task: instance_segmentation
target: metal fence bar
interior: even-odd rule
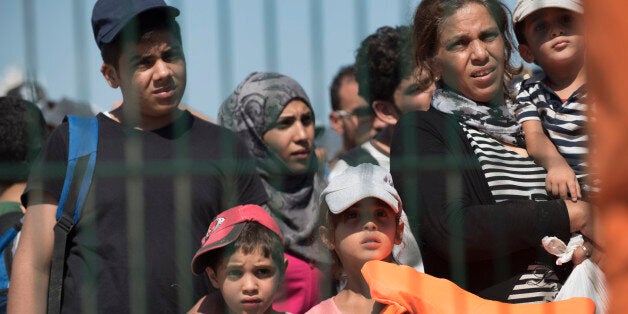
[[[127,173],[126,190],[127,200],[127,221],[126,225],[127,233],[129,263],[128,268],[132,270],[129,274],[130,313],[146,313],[148,301],[146,296],[147,278],[145,263],[146,255],[145,242],[145,212],[144,201],[143,173],[139,170],[133,170],[138,169],[142,162],[142,147],[139,135],[131,134],[125,146],[126,157],[125,155],[126,165],[129,169]],[[140,197],[131,197],[135,195]]]
[[[278,71],[279,67],[278,56],[278,51],[277,47],[279,46],[278,40],[277,9],[276,0],[265,0],[263,5],[264,23],[264,37],[265,63],[267,71]]]
[[[25,35],[26,37],[24,41],[25,47],[25,81],[36,82],[37,78],[38,63],[37,60],[37,41],[35,11],[33,0],[24,0],[23,4],[24,20],[23,18]],[[31,95],[37,95],[33,84],[33,89]],[[31,99],[29,100],[33,101],[36,99]]]
[[[325,86],[324,81],[324,57],[323,53],[324,49],[323,22],[322,5],[320,0],[310,0],[310,32],[312,72],[313,91],[311,97],[312,105],[314,112],[325,112],[324,103],[323,99],[324,95],[323,91]]]
[[[87,49],[86,42],[82,39],[87,37],[87,30],[82,22],[85,16],[85,1],[81,0],[74,0],[72,3],[72,14],[74,27],[73,27],[75,58],[75,70],[76,84],[76,94],[81,101],[85,101],[90,99],[90,82],[88,72]]]
[[[232,82],[234,81],[233,76],[234,70],[233,61],[233,45],[232,38],[233,38],[231,10],[231,5],[230,1],[216,1],[217,9],[218,48],[218,55],[219,72],[222,79],[220,81],[220,93],[223,95],[229,95],[233,89]]]
[[[368,11],[367,2],[363,0],[354,0],[355,23],[354,27],[355,35],[355,47],[357,48],[361,42],[367,35],[368,23],[368,18],[367,13]]]

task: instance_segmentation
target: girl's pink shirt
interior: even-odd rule
[[[304,314],[341,314],[341,312],[336,305],[332,297],[323,301],[309,310]]]

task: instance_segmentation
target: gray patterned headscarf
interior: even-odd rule
[[[327,252],[319,244],[316,238],[319,213],[318,198],[325,185],[324,175],[317,169],[318,160],[312,151],[311,170],[303,174],[292,174],[281,158],[269,148],[263,139],[264,133],[271,129],[288,103],[296,99],[302,100],[312,110],[310,100],[301,86],[292,78],[276,73],[254,72],[245,78],[231,95],[221,105],[218,116],[219,124],[236,132],[246,144],[257,162],[257,168],[269,197],[268,206],[272,215],[278,223],[284,236],[284,243],[288,251],[312,262],[328,262]]]
[[[255,158],[262,159],[267,159],[269,151],[263,140],[264,133],[270,130],[287,104],[292,100],[299,99],[305,102],[307,106],[311,108],[309,99],[302,87],[294,80],[286,76],[276,73],[254,72],[245,78],[231,95],[224,101],[219,110],[218,119],[219,124],[238,133],[246,143]]]

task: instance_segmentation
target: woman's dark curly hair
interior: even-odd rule
[[[485,7],[496,22],[504,41],[504,51],[505,55],[504,66],[505,71],[504,90],[509,98],[509,81],[522,70],[522,66],[516,67],[511,62],[511,57],[514,47],[514,42],[509,22],[510,12],[508,8],[498,0],[423,0],[418,7],[415,13],[414,18],[413,38],[416,43],[414,50],[414,58],[419,70],[424,72],[429,76],[429,80],[424,81],[429,85],[436,80],[434,69],[434,58],[438,50],[438,37],[440,28],[444,21],[469,3],[476,3]]]
[[[393,101],[393,96],[394,92],[399,85],[401,81],[411,75],[415,67],[414,61],[412,57],[412,35],[410,27],[406,26],[393,27],[387,26],[383,26],[363,40],[356,53],[356,77],[359,87],[358,94],[364,98],[370,105],[374,100]]]

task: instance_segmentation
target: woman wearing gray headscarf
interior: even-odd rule
[[[322,275],[318,267],[329,264],[329,256],[316,239],[317,230],[316,225],[319,214],[318,198],[325,185],[325,179],[314,151],[314,114],[308,97],[300,85],[289,77],[275,73],[256,73],[249,75],[223,103],[219,111],[218,120],[220,124],[236,132],[248,146],[257,163],[256,167],[263,181],[266,191],[269,195],[268,208],[283,232],[288,263],[284,284],[283,294],[290,298],[274,302],[273,308],[278,311],[285,311],[293,313],[303,313],[323,299],[318,288]]]

